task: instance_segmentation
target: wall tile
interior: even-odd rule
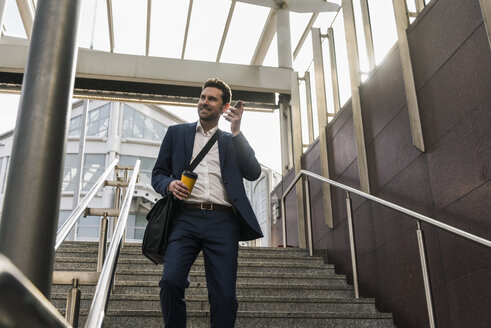
[[[359,288],[360,294],[363,297],[377,298],[379,294],[378,289],[378,269],[377,256],[376,252],[372,252],[358,258],[357,264],[358,266]]]
[[[350,165],[357,156],[357,151],[353,123],[353,119],[349,118],[345,125],[342,127],[333,140],[328,143],[329,168],[330,172],[330,177],[335,180],[337,180],[338,176],[342,174],[345,169]]]
[[[491,268],[488,264],[488,268],[479,271],[460,279],[447,283],[448,305],[451,310],[449,311],[451,324],[449,327],[455,328],[460,327],[488,327],[491,320],[491,299],[490,295],[491,287]]]
[[[420,21],[415,26],[411,26],[408,31],[408,38],[411,51],[412,63],[415,78],[416,88],[419,89],[442,65],[482,22],[482,16],[479,4],[479,1],[445,0],[438,0]]]
[[[457,199],[465,195],[490,179],[491,171],[491,148],[489,140],[491,140],[491,112],[487,105],[483,105],[470,113],[427,152],[428,168],[432,192],[436,210],[441,209]]]
[[[366,84],[361,87],[360,92],[365,139],[367,144],[371,142],[384,127],[393,119],[406,103],[406,99],[399,52],[397,47],[396,51],[392,51],[385,60],[383,65],[379,66]]]
[[[371,192],[374,193],[388,182],[405,167],[421,154],[412,144],[412,139],[409,124],[409,117],[406,109],[402,109],[397,115],[367,147],[367,158],[370,180]]]
[[[376,247],[372,214],[370,202],[364,202],[357,210],[353,212],[353,221],[357,254],[357,257],[360,258],[364,257],[365,255],[374,251]]]
[[[352,118],[352,115],[351,98],[344,106],[336,115],[331,122],[327,125],[326,130],[326,132],[327,142],[333,141],[332,140],[343,127],[350,118]]]
[[[487,103],[488,108],[491,107],[491,59],[491,53],[484,25],[481,25],[429,81],[425,85],[418,93],[419,106],[426,148],[428,149],[464,117],[477,107],[483,103]]]
[[[423,288],[423,280],[421,274],[421,270],[415,230],[412,229],[385,244],[384,246],[377,248],[377,258],[379,278],[378,283],[380,296],[388,303],[396,302],[401,298],[412,294],[416,290]]]

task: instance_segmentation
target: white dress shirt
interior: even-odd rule
[[[197,203],[211,203],[229,206],[231,206],[229,198],[222,182],[219,156],[218,141],[216,141],[200,163],[195,169],[194,172],[198,174],[198,178],[196,182],[189,198],[185,200],[186,202]],[[205,133],[201,125],[198,119],[192,155],[191,163],[196,157],[219,127],[217,126]]]

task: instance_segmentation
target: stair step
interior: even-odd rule
[[[335,285],[347,285],[344,275],[328,275],[296,273],[279,273],[273,272],[269,273],[251,272],[238,272],[238,282],[247,283],[259,282],[264,283],[273,283],[280,284],[284,283],[295,284],[312,284]],[[162,275],[162,270],[152,271],[144,270],[118,270],[116,274],[116,281],[134,280],[141,281],[159,281]],[[195,271],[190,273],[189,280],[191,282],[204,282],[206,279],[204,271]]]
[[[299,327],[320,328],[379,328],[394,327],[391,314],[377,313],[363,313],[339,312],[335,313],[327,312],[323,313],[301,312],[271,312],[239,311],[237,314],[236,328],[295,328]],[[104,325],[107,328],[144,327],[164,327],[160,311],[154,311],[150,310],[142,311],[119,311],[109,310]],[[205,328],[209,327],[209,313],[206,311],[194,311],[190,310],[188,313],[187,328]],[[82,324],[85,320],[86,312],[82,312]]]
[[[239,311],[294,312],[314,312],[318,313],[327,312],[340,312],[377,313],[373,299],[369,299],[357,300],[345,298],[328,298],[316,297],[301,298],[261,296],[238,296],[239,306]],[[136,310],[151,310],[160,311],[160,304],[159,295],[113,294],[109,304],[109,310],[127,309]],[[195,295],[186,298],[187,310],[204,310],[209,311],[208,297],[204,296]],[[51,299],[56,307],[61,310],[65,308],[66,302],[66,294],[61,294],[57,293],[52,295]],[[89,309],[92,299],[92,295],[88,294],[83,294],[81,300],[81,310]]]

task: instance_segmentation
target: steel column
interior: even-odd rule
[[[425,148],[419,110],[416,89],[414,79],[408,40],[406,31],[409,24],[407,12],[406,1],[392,0],[397,29],[399,50],[402,66],[406,97],[411,131],[413,144],[416,148],[422,152],[424,152]]]
[[[329,45],[329,53],[331,73],[331,77],[332,91],[334,107],[334,113],[338,113],[341,108],[340,103],[339,83],[337,69],[337,63],[336,52],[334,32],[333,28],[328,28],[327,32],[327,36]]]
[[[0,36],[2,35],[3,29],[3,25],[5,14],[6,8],[6,4],[7,0],[0,0]]]
[[[491,5],[490,1],[483,0],[479,0],[481,8],[483,18],[487,33],[488,39],[491,48]]]
[[[77,52],[76,41],[81,1],[60,1],[38,0],[36,13],[24,77],[10,167],[0,229],[0,251],[12,260],[15,265],[32,281],[43,294],[49,298],[52,275],[55,238],[59,208],[65,146],[68,122],[68,114],[71,107],[71,97],[74,81]]]
[[[353,116],[353,120],[356,142],[359,174],[361,190],[370,194],[370,190],[366,150],[361,108],[361,102],[359,92],[359,87],[361,82],[360,77],[359,61],[357,41],[353,8],[352,0],[343,0],[343,14],[345,29],[347,50],[348,56],[350,76],[352,108]]]
[[[147,3],[147,12],[146,31],[146,40],[145,55],[148,56],[149,54],[150,43],[151,25],[151,16],[152,8],[151,10],[152,4],[152,0],[148,0]]]
[[[288,95],[280,94],[280,126],[282,154],[282,172],[284,176],[294,163],[293,154],[292,125],[292,120],[290,106],[290,98]],[[292,58],[291,43],[290,26],[289,11],[286,9],[277,9],[275,13],[276,19],[277,42],[278,50],[278,67],[290,69],[292,68]],[[291,85],[292,90],[295,86]]]
[[[419,13],[424,9],[425,5],[424,0],[415,0],[415,3],[418,14]]]
[[[293,66],[292,48],[291,43],[290,25],[290,21],[289,10],[281,8],[276,10],[276,28],[277,36],[278,58],[278,63],[279,67],[284,68],[292,68]]]
[[[312,94],[311,89],[310,72],[307,70],[304,74],[305,87],[306,91],[307,116],[308,130],[309,140],[309,144],[312,144],[314,140],[313,114],[312,109]]]
[[[291,99],[292,124],[293,138],[293,148],[294,160],[295,174],[297,174],[301,171],[302,167],[303,146],[300,101],[298,73],[296,72],[291,72],[291,79],[292,90]],[[300,180],[296,187],[297,212],[299,245],[301,247],[306,247],[306,237],[307,233],[304,210],[304,187]]]
[[[322,48],[321,36],[319,28],[313,28],[312,31],[313,55],[314,69],[315,76],[316,96],[318,118],[319,136],[320,159],[321,165],[321,175],[325,177],[329,178],[329,170],[327,144],[326,129],[328,122],[327,101],[326,97]],[[324,213],[325,224],[333,229],[332,208],[330,186],[327,184],[322,184]]]

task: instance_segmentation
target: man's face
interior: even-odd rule
[[[200,99],[198,103],[198,115],[202,121],[209,121],[218,120],[220,116],[227,108],[227,104],[223,104],[222,96],[223,92],[219,89],[214,87],[208,87],[203,89],[201,93]]]

